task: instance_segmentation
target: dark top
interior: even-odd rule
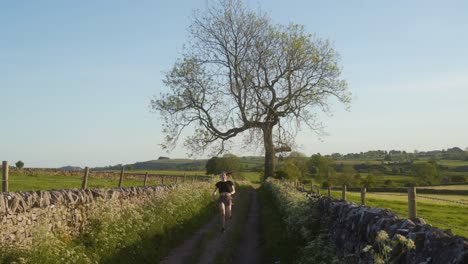
[[[229,193],[233,191],[232,186],[234,185],[233,182],[229,181],[221,181],[216,183],[216,187],[218,188],[220,193],[227,192]]]

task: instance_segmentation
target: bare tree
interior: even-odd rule
[[[259,146],[262,142],[265,153],[265,178],[274,174],[275,153],[279,151],[288,151],[301,125],[305,125],[313,131],[320,131],[321,125],[316,116],[317,111],[329,112],[329,98],[336,98],[347,106],[351,102],[345,81],[340,79],[339,56],[327,41],[306,33],[303,26],[294,24],[286,26],[273,24],[264,13],[251,11],[238,0],[222,0],[211,5],[203,12],[198,11],[194,12],[194,19],[189,29],[189,39],[182,57],[167,74],[164,83],[171,91],[154,97],[151,103],[153,109],[159,111],[164,118],[166,139],[162,146],[170,149],[174,147],[184,129],[190,126],[194,127],[194,134],[186,138],[184,145],[193,153],[203,152],[209,148],[219,154],[229,149],[234,137],[241,137],[245,146]]]

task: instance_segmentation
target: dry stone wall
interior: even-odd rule
[[[116,214],[126,209],[123,205],[134,204],[132,205],[145,203],[162,192],[176,188],[176,185],[162,185],[160,186],[138,187],[107,189],[83,189],[18,192],[2,193],[0,197],[0,246],[27,247],[31,245],[34,234],[39,230],[43,229],[57,233],[66,236],[75,236],[80,233],[87,224],[90,216],[99,214],[103,210],[110,210]]]
[[[336,245],[337,254],[342,257],[351,255],[358,256],[361,261],[367,258],[363,250],[366,245],[374,245],[378,232],[385,229],[391,239],[397,233],[413,240],[415,243],[416,248],[407,252],[396,258],[395,263],[468,263],[468,244],[465,238],[453,235],[450,230],[442,230],[435,228],[428,224],[422,219],[403,219],[388,209],[375,208],[364,206],[360,206],[354,203],[341,200],[331,199],[326,197],[310,196],[314,201],[319,203],[318,208],[322,224],[328,231],[328,236],[332,243]],[[398,256],[400,252],[391,252]],[[373,261],[367,256],[370,263]]]

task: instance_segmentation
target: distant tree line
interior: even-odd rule
[[[379,176],[388,175],[415,176],[417,180],[413,184],[423,185],[459,182],[465,182],[467,178],[468,166],[448,166],[439,164],[440,159],[457,160],[466,160],[468,152],[456,147],[445,150],[408,153],[404,151],[394,150],[387,151],[381,150],[376,150],[358,153],[323,155],[319,153],[309,156],[299,152],[292,152],[288,155],[277,157],[275,174],[276,178],[308,182],[312,180],[324,186],[337,186],[345,184],[349,186],[360,186],[373,187],[376,183]],[[263,173],[263,157],[250,156],[246,157],[238,157],[232,154],[227,154],[221,157],[213,157],[207,160],[172,159],[161,156],[156,160],[126,165],[120,164],[97,169],[118,170],[122,168],[138,170],[191,170],[204,171],[208,174],[218,174],[223,171],[242,172],[246,171]],[[396,183],[391,180],[384,180],[385,187],[395,187]]]
[[[458,147],[453,147],[446,150],[420,151],[415,150],[413,153],[397,150],[392,150],[388,151],[384,150],[373,150],[365,152],[344,154],[336,153],[326,156],[335,160],[339,160],[344,159],[344,160],[357,159],[372,159],[388,161],[411,161],[422,158],[427,158],[437,160],[463,160],[468,161],[468,152],[466,149],[465,151]]]
[[[408,182],[407,185],[427,185],[454,182],[466,182],[466,176],[454,172],[468,172],[468,166],[461,166],[451,168],[438,164],[437,160],[430,159],[395,162],[388,163],[384,162],[377,164],[370,164],[367,159],[363,159],[361,163],[350,164],[346,165],[335,157],[331,155],[323,156],[317,153],[308,158],[303,154],[294,152],[287,157],[280,157],[278,168],[275,175],[276,178],[306,182],[308,182],[312,179],[324,187],[331,186],[342,186],[340,185],[354,186],[374,187],[377,181],[377,177],[384,175],[391,175],[414,176],[418,180],[415,182]],[[391,180],[385,180],[384,187],[395,187],[395,183]],[[386,152],[381,152],[375,151],[374,154],[383,154]],[[392,156],[396,153],[392,151]],[[347,160],[343,158],[342,161]]]

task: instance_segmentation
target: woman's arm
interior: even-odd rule
[[[214,190],[212,196],[214,200],[216,197],[216,195],[218,187],[216,186]]]
[[[232,187],[232,192],[230,192],[231,195],[235,194],[235,188],[233,184]]]

